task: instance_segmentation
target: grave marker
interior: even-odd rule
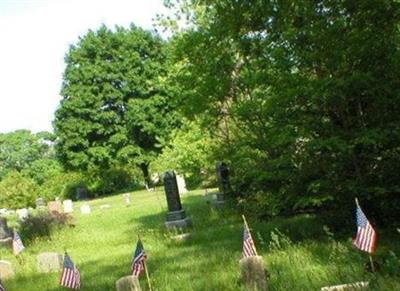
[[[64,200],[63,203],[63,207],[64,213],[72,213],[73,211],[73,204],[72,200]]]
[[[63,256],[60,254],[53,252],[46,252],[39,254],[37,257],[37,267],[39,271],[39,272],[46,273],[54,271],[58,271],[62,269],[63,263]]]
[[[6,279],[11,278],[15,276],[15,272],[12,266],[11,262],[4,260],[0,260],[0,278],[2,279]]]

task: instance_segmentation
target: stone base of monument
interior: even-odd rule
[[[364,290],[368,289],[369,283],[368,281],[360,281],[362,282],[358,282],[347,284],[338,285],[332,286],[328,286],[321,288],[321,291],[347,291]]]
[[[133,276],[125,276],[116,281],[116,290],[119,291],[141,291],[141,289],[138,278],[137,278]]]
[[[186,217],[185,211],[182,209],[183,210],[175,211],[171,211],[167,213],[167,217],[166,220],[165,225],[168,229],[175,228],[183,228],[191,226],[191,221],[190,219]]]
[[[264,291],[268,290],[267,284],[266,273],[264,262],[261,256],[251,256],[253,257],[248,257],[240,259],[241,278],[246,290],[251,290]]]
[[[12,246],[12,237],[6,237],[8,238],[0,239],[0,247],[11,248]]]

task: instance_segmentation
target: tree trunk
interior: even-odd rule
[[[141,162],[140,167],[143,173],[144,179],[146,184],[150,189],[153,186],[152,183],[149,172],[149,163],[142,163]]]

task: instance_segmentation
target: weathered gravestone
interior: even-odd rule
[[[253,256],[249,257],[245,257],[240,260],[241,278],[246,290],[251,290],[264,291],[268,290],[267,284],[266,273],[264,262],[261,256]]]
[[[186,217],[185,211],[182,208],[179,192],[176,179],[175,173],[172,171],[167,171],[164,176],[164,187],[166,195],[168,210],[167,216],[165,224],[167,228],[181,227],[185,227],[191,225],[190,219]]]
[[[12,266],[11,262],[4,260],[0,260],[0,278],[2,279],[6,279],[11,278],[15,276],[15,272]]]
[[[116,290],[119,291],[141,291],[141,289],[138,278],[137,278],[133,276],[125,276],[116,281]]]
[[[230,172],[228,167],[226,163],[224,162],[218,162],[216,168],[218,187],[217,199],[213,203],[215,207],[222,206],[225,202],[225,198],[232,192],[230,182]]]
[[[8,228],[7,223],[7,219],[3,217],[0,217],[0,246],[11,247],[12,241],[12,231]]]
[[[131,204],[131,197],[130,193],[127,193],[123,194],[123,195],[125,203],[127,206]]]
[[[362,282],[358,282],[346,284],[332,286],[328,286],[321,288],[321,291],[348,291],[363,290],[367,290],[369,286],[369,282],[367,281],[360,281]]]
[[[76,190],[76,199],[79,200],[83,200],[88,199],[88,192],[86,188],[84,187],[78,187]]]
[[[27,208],[23,208],[21,209],[17,209],[16,212],[19,218],[20,219],[22,220],[28,217],[29,213],[28,209]]]
[[[46,206],[45,200],[42,198],[40,197],[36,199],[36,208],[45,208]]]
[[[50,201],[48,204],[48,209],[50,213],[61,214],[62,212],[62,205],[60,201]]]
[[[46,253],[42,253],[37,256],[37,267],[39,271],[39,272],[46,273],[61,270],[63,265],[63,256],[60,254],[53,252],[44,252]]]
[[[86,205],[82,205],[80,208],[81,213],[84,214],[90,214],[91,212],[91,210],[90,205],[84,204]]]
[[[188,190],[187,190],[185,181],[184,176],[178,175],[176,175],[177,182],[178,188],[180,194],[184,194],[188,192]]]
[[[64,213],[72,213],[73,211],[73,204],[72,200],[64,200],[63,203],[63,207]]]

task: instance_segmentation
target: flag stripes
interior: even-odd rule
[[[61,276],[60,285],[71,289],[79,289],[81,284],[80,275],[79,271],[75,266],[70,258],[67,253],[65,253],[64,260],[64,264],[63,271]]]
[[[370,253],[374,253],[376,248],[377,234],[358,204],[357,202],[356,214],[357,226],[357,232],[356,236],[353,240],[353,245],[363,251]]]
[[[14,255],[17,255],[21,253],[25,248],[19,235],[17,232],[14,232],[13,240],[12,245]],[[1,291],[1,288],[0,290]]]
[[[257,256],[257,253],[255,247],[254,242],[251,235],[250,231],[248,228],[246,224],[244,225],[243,240],[243,253],[242,251],[243,257],[246,257]]]
[[[6,291],[6,290],[0,278],[0,291]]]
[[[137,243],[136,249],[134,255],[132,262],[132,275],[136,277],[139,277],[143,270],[145,270],[145,265],[144,263],[147,258],[143,245],[140,239],[139,239]]]

